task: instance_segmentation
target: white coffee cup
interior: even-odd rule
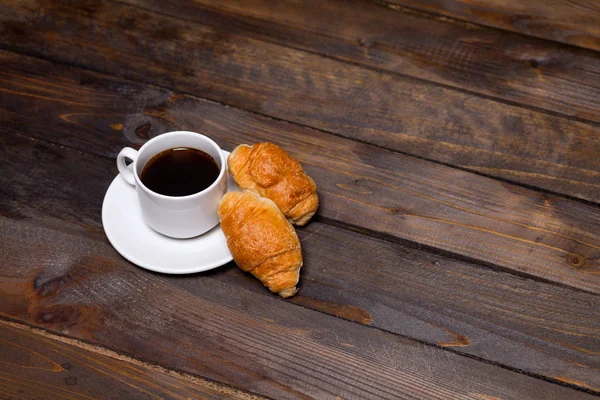
[[[160,135],[146,142],[138,151],[128,147],[123,148],[117,157],[117,165],[120,173],[127,182],[135,187],[144,221],[153,229],[161,234],[175,238],[191,238],[207,232],[218,224],[217,208],[222,196],[227,192],[226,159],[218,145],[211,139],[201,134],[187,131],[176,131]],[[220,172],[214,183],[204,190],[191,195],[178,197],[159,194],[146,187],[141,181],[140,176],[145,165],[152,157],[163,151],[182,147],[193,148],[205,152],[215,160],[219,168]],[[130,165],[126,165],[126,159],[133,160]]]

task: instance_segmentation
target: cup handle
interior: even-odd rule
[[[125,181],[134,186],[135,186],[135,179],[133,169],[133,163],[137,157],[138,153],[135,149],[128,147],[124,147],[120,152],[117,157],[117,166],[120,173],[125,180]],[[126,158],[131,160],[132,162],[128,167],[125,161]]]

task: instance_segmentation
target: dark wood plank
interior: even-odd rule
[[[447,16],[542,38],[596,50],[600,50],[600,3],[596,0],[585,1],[569,0],[524,1],[516,0],[483,0],[477,1],[455,0],[383,0],[383,2],[395,5],[407,6],[415,9]]]
[[[598,293],[600,288],[600,209],[578,202],[537,192],[321,132],[297,126],[190,97],[175,95],[150,89],[146,92],[135,85],[95,74],[71,69],[32,60],[28,62],[38,68],[35,85],[52,88],[56,80],[45,78],[42,71],[51,68],[64,76],[62,90],[81,97],[72,114],[67,103],[61,102],[59,92],[48,98],[35,97],[40,89],[31,88],[17,93],[2,92],[2,107],[10,111],[2,129],[22,132],[24,126],[34,127],[26,133],[60,143],[78,143],[78,147],[93,152],[98,141],[104,142],[98,153],[114,156],[130,136],[138,142],[144,140],[135,134],[148,131],[151,136],[163,130],[185,129],[203,132],[214,138],[228,151],[238,144],[269,140],[283,146],[301,161],[317,182],[322,200],[319,218],[337,221],[397,238],[427,245],[504,268]],[[41,160],[48,160],[47,165],[39,162],[25,175],[15,167],[19,160],[19,144],[10,150],[7,142],[6,156],[0,162],[7,172],[0,178],[13,197],[17,196],[24,184],[35,185],[35,173],[50,177],[61,172],[53,158],[41,151],[27,150]],[[106,93],[106,100],[111,101],[119,91],[138,93],[137,104],[152,104],[130,113],[126,108],[106,121],[103,106],[94,99]],[[54,197],[63,198],[71,194],[50,192],[48,196],[28,202],[36,209],[51,211]],[[97,85],[85,85],[78,91],[77,80],[86,76],[102,81]],[[2,206],[6,213],[20,213],[20,208],[7,201]],[[23,109],[40,109],[40,114],[19,114],[14,104]],[[78,217],[83,222],[97,218],[93,211]],[[61,115],[72,115],[55,127],[46,121],[59,120]],[[100,204],[104,188],[96,188],[94,201]],[[11,185],[11,174],[22,177],[20,186]],[[81,124],[90,134],[83,136],[76,133]],[[85,187],[87,177],[73,176]],[[12,59],[27,63],[24,57],[11,55]],[[123,128],[117,131],[109,126],[116,124]],[[70,122],[70,129],[57,129]],[[164,99],[163,103],[155,105],[156,99]],[[90,133],[100,130],[98,138]],[[83,205],[77,202],[73,212]],[[592,147],[589,154],[597,154]]]
[[[547,399],[592,399],[590,395],[426,345],[285,302],[268,294],[259,294],[200,275],[170,278],[147,272],[130,264],[118,256],[106,242],[39,226],[35,221],[17,221],[0,217],[0,296],[0,314],[94,343],[172,368],[236,386],[246,390],[280,399],[297,398],[359,398],[420,399],[453,397],[519,399],[540,396]]]
[[[508,105],[425,83],[373,71],[320,56],[253,39],[222,26],[185,22],[123,5],[86,0],[75,2],[45,2],[31,11],[12,1],[4,1],[0,15],[0,36],[8,48],[192,93],[239,107],[326,130],[348,137],[460,167],[593,201],[600,201],[600,156],[600,127]],[[4,63],[10,64],[9,56],[3,55]]]
[[[169,100],[173,93],[167,90],[141,85],[133,85],[98,74],[94,74],[75,68],[66,68],[34,59],[0,51],[0,118],[4,124],[0,128],[0,132],[14,132],[55,141],[61,144],[104,156],[114,157],[123,146],[140,146],[151,136],[164,132],[169,126],[155,119],[152,126],[148,124],[150,118],[143,114],[144,109],[157,107]]]
[[[124,358],[116,359],[116,355],[101,348],[94,348],[66,339],[39,332],[35,334],[23,327],[19,328],[0,322],[0,398],[5,399],[137,399],[145,398],[178,399],[259,399],[258,396],[248,394],[222,385],[192,377],[188,377],[156,367]]]
[[[378,69],[403,74],[534,107],[600,122],[600,112],[597,106],[600,99],[600,55],[596,53],[496,30],[480,29],[397,12],[373,3],[357,0],[317,0],[285,1],[241,0],[235,1],[203,0],[199,1],[179,0],[125,0],[124,2],[152,10],[184,20],[219,26],[215,21],[231,30],[264,40],[311,51]]]
[[[600,378],[597,373],[600,344],[600,316],[596,311],[600,305],[600,297],[557,286],[486,269],[464,262],[454,261],[400,244],[371,238],[314,221],[309,227],[299,230],[305,257],[301,294],[293,300],[297,304],[430,343],[554,380],[558,380],[600,392]],[[2,191],[0,214],[23,222],[32,221],[52,227],[60,220],[70,222],[67,234],[88,236],[105,243],[99,219],[103,194],[116,173],[113,160],[87,156],[69,149],[16,135],[11,142],[4,140],[0,168],[6,178],[0,181]],[[314,142],[316,137],[283,138],[276,130],[283,128],[267,121],[253,121],[238,114],[227,113],[218,117],[231,123],[210,131],[223,145],[232,146],[226,140],[235,138],[248,128],[263,135],[280,135],[278,142]],[[228,268],[208,276],[225,284],[250,289],[261,295],[268,294],[259,282],[235,268]],[[348,219],[354,214],[369,218],[369,208],[347,210],[330,192],[321,192],[321,199],[327,206],[320,217]],[[207,110],[195,103],[187,114],[178,114],[177,118],[187,129],[194,126],[194,118],[219,115],[220,106],[211,105]],[[339,189],[363,195],[380,190],[369,179],[340,183]],[[311,171],[321,189],[327,180],[343,177],[342,171],[332,178],[327,169],[311,167]],[[173,280],[184,285],[188,291],[204,290],[204,286],[195,287],[195,280]],[[333,142],[340,158],[345,150],[340,142]],[[355,146],[356,154],[366,154],[362,146]],[[449,235],[443,228],[437,228],[438,235]],[[323,152],[323,148],[313,148],[314,153]],[[526,204],[525,196],[516,204]],[[207,117],[210,127],[217,124]],[[540,269],[546,261],[537,261]],[[332,162],[342,165],[339,158]]]
[[[468,263],[454,261],[396,244],[395,245],[324,225],[317,225],[300,235],[305,251],[307,268],[302,278],[309,281],[295,302],[397,333],[534,374],[569,383],[600,392],[600,377],[596,369],[600,366],[600,321],[597,311],[600,306],[600,297],[476,267]]]

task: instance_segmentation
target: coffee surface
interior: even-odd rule
[[[217,179],[220,171],[218,166],[214,159],[208,154],[200,150],[192,148],[181,147],[167,150],[161,152],[152,157],[145,165],[141,174],[141,180],[144,185],[151,190],[157,193],[168,196],[185,196],[194,194],[206,189]]]

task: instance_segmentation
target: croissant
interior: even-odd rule
[[[283,149],[275,144],[266,142],[254,144],[253,146],[241,145],[235,148],[228,158],[228,169],[230,174],[239,187],[244,190],[248,190],[270,199],[274,202],[288,219],[292,223],[299,226],[305,225],[315,213],[319,203],[314,181],[306,174],[298,161],[293,158]]]
[[[235,261],[242,270],[251,273],[273,292],[284,298],[292,296],[297,292],[296,286],[299,280],[300,269],[303,263],[300,242],[294,229],[276,205],[270,200],[249,192],[229,192],[222,199],[218,208],[218,214],[223,232]]]

